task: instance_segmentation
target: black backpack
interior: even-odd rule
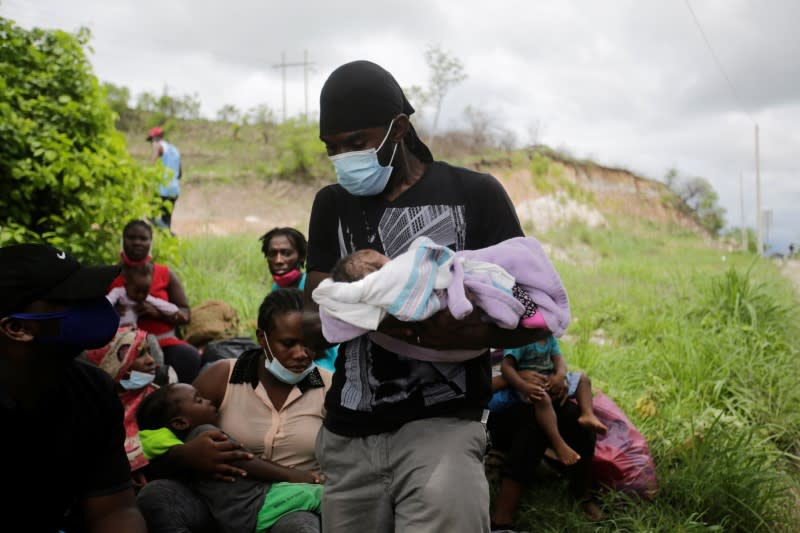
[[[253,349],[259,349],[260,345],[249,337],[236,337],[232,338],[209,342],[204,349],[202,357],[204,363],[210,363],[224,359],[237,359],[243,352]]]

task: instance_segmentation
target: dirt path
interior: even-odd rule
[[[792,259],[784,261],[780,267],[782,274],[790,279],[794,286],[799,297],[800,295],[800,260],[796,259]]]
[[[173,215],[173,230],[178,236],[211,235],[217,236],[241,233],[262,233],[276,226],[290,226],[304,229],[307,224],[311,206],[318,187],[279,181],[271,182],[266,180],[252,179],[232,183],[223,181],[215,182],[188,182],[182,185],[182,193],[176,205]]]

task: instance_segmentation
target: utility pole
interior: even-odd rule
[[[764,217],[765,237],[765,246],[770,242],[769,234],[772,226],[773,218],[773,211],[770,209],[765,209],[763,212]]]
[[[760,257],[763,253],[763,225],[761,207],[760,165],[759,154],[759,128],[757,122],[755,125],[755,159],[756,181],[756,212],[757,234],[757,252]]]
[[[304,71],[305,112],[306,118],[308,115],[308,77],[309,67],[314,63],[308,62],[308,54],[307,50],[304,50],[304,58],[303,62],[286,63],[285,52],[282,52],[281,57],[281,63],[272,67],[281,69],[282,77],[282,121],[285,121],[287,117],[286,92],[286,69],[292,67],[303,67]]]
[[[740,171],[740,222],[741,232],[742,250],[747,252],[748,248],[748,242],[747,238],[745,225],[744,204],[743,181],[743,175]]]

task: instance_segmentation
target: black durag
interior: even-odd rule
[[[368,61],[360,60],[345,64],[333,71],[324,84],[320,96],[320,135],[328,135],[388,125],[393,118],[402,112],[409,116],[414,113],[414,109],[406,98],[400,86],[390,73],[378,65]],[[434,160],[428,148],[419,138],[412,124],[404,140],[406,148],[422,161],[428,163]]]

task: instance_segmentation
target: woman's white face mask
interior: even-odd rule
[[[378,152],[386,142],[391,131],[395,119],[391,120],[387,133],[378,148],[343,153],[328,157],[334,165],[337,176],[338,183],[353,196],[374,196],[382,193],[385,189],[393,170],[392,163],[397,150],[396,142],[388,166],[382,166],[378,159]]]
[[[132,370],[128,378],[120,380],[120,385],[127,390],[138,390],[150,384],[155,380],[155,373],[146,373],[134,370]]]
[[[264,337],[266,348],[262,348],[266,356],[265,363],[265,367],[275,378],[284,383],[291,385],[295,385],[301,381],[316,368],[316,363],[312,360],[308,367],[300,373],[294,372],[284,367],[272,352],[270,346],[266,333],[264,331]]]

